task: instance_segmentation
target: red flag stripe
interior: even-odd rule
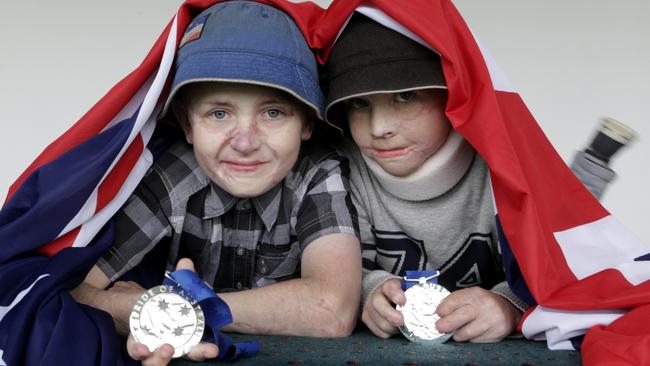
[[[98,195],[97,199],[96,212],[104,208],[115,196],[139,159],[144,149],[143,139],[141,135],[138,135],[134,140],[108,175],[100,185],[98,189]]]
[[[47,244],[42,246],[38,248],[38,253],[48,256],[53,256],[61,250],[65,248],[71,247],[75,241],[79,233],[81,228],[78,227],[73,230]]]

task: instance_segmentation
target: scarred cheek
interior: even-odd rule
[[[400,119],[400,123],[408,122],[420,119],[425,116],[431,114],[434,110],[436,106],[432,103],[425,103],[427,104],[420,105],[413,110],[409,115],[404,117]]]
[[[224,136],[226,140],[229,140],[233,138],[236,134],[236,129],[234,125],[227,130],[225,131]]]
[[[261,130],[259,128],[257,124],[252,124],[250,128],[252,133],[257,134],[255,135],[259,135],[261,134]]]

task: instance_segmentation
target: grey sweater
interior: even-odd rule
[[[486,164],[469,145],[463,146],[464,153],[454,158],[462,162],[450,168],[457,172],[462,169],[455,182],[445,182],[449,186],[439,190],[421,186],[423,180],[436,181],[430,177],[421,177],[416,182],[390,183],[375,174],[379,170],[371,168],[353,143],[347,143],[343,150],[350,160],[351,171],[350,176],[353,200],[358,211],[363,257],[363,281],[362,304],[378,285],[390,278],[403,276],[406,270],[416,270],[431,269],[440,271],[439,283],[451,291],[465,287],[478,286],[491,290],[505,297],[522,310],[526,307],[525,303],[512,293],[505,281],[498,244],[493,198]],[[407,192],[415,189],[429,191],[428,197]],[[448,167],[442,174],[449,173]]]

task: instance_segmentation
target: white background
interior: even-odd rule
[[[622,120],[636,130],[642,138],[615,158],[612,165],[620,176],[605,194],[604,205],[646,243],[650,234],[646,210],[650,202],[650,131],[648,107],[650,97],[650,0],[599,1],[571,0],[524,1],[520,0],[456,0],[455,3],[474,32],[489,49],[563,158],[567,160],[590,139],[599,117],[610,116]],[[0,172],[0,196],[4,197],[9,186],[42,150],[75,122],[116,83],[139,64],[180,4],[180,0],[72,0],[35,2],[3,0],[0,13],[0,32],[2,36],[0,56],[0,153],[2,164]]]

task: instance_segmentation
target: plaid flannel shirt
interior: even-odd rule
[[[213,183],[202,171],[195,159],[192,147],[183,142],[177,142],[158,158],[130,198],[115,216],[115,244],[98,262],[99,268],[113,281],[140,263],[147,253],[164,242],[167,253],[166,270],[173,269],[178,259],[187,257],[193,260],[198,274],[218,291],[230,291],[256,287],[300,276],[301,253],[312,241],[328,234],[343,233],[358,235],[356,212],[349,196],[348,162],[332,149],[308,141],[303,143],[297,162],[283,181],[259,197],[244,199],[233,197]]]

